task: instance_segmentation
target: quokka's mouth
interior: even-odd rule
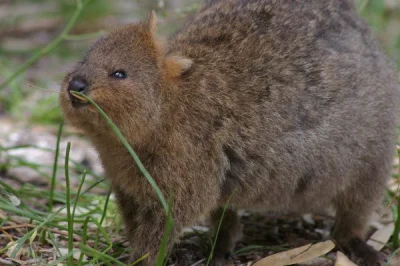
[[[88,100],[82,96],[76,93],[70,91],[69,96],[71,103],[74,108],[77,108],[85,106],[89,104]]]

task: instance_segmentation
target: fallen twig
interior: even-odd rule
[[[18,225],[6,226],[0,227],[0,231],[4,231],[13,229],[24,228],[36,228],[36,226],[32,224],[16,224]],[[68,232],[66,231],[62,231],[57,229],[51,228],[43,228],[57,234],[65,236],[68,236]],[[73,239],[76,241],[82,241],[82,239],[80,236],[74,235],[73,234]]]

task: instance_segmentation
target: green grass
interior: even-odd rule
[[[110,193],[108,184],[104,177],[94,173],[78,162],[69,159],[69,148],[66,154],[61,154],[59,145],[63,129],[61,125],[58,131],[58,140],[56,145],[51,149],[32,146],[0,147],[0,168],[5,170],[23,166],[40,174],[49,185],[48,189],[25,183],[13,186],[0,179],[0,227],[8,228],[3,235],[8,239],[0,238],[0,257],[7,253],[7,257],[18,259],[20,251],[27,253],[23,259],[43,259],[49,266],[61,263],[68,265],[126,265],[130,250],[125,240],[119,237],[123,234],[122,222],[117,206]],[[51,57],[60,58],[60,62],[76,61],[82,54],[82,47],[72,48],[70,47],[82,43],[86,48],[88,41],[97,38],[102,32],[86,32],[80,35],[69,34],[75,27],[101,20],[110,14],[110,2],[101,0],[78,1],[78,8],[69,1],[60,1],[60,10],[55,14],[68,21],[63,31],[44,47],[21,51],[16,50],[8,53],[0,46],[0,74],[2,82],[0,93],[0,110],[4,109],[8,115],[21,121],[28,109],[30,124],[49,124],[55,127],[63,120],[58,105],[58,93],[45,94],[36,102],[26,104],[28,98],[36,88],[27,88],[26,83],[31,83],[26,71],[37,67],[38,61]],[[400,25],[400,9],[388,10],[383,0],[358,0],[357,5],[361,14],[373,28],[390,57],[400,65],[400,31],[394,25]],[[157,259],[157,265],[165,264],[166,247],[172,228],[171,212],[173,207],[173,194],[166,198],[141,163],[140,160],[119,131],[95,103],[91,102],[103,116],[126,147],[132,156],[132,161],[138,164],[144,176],[152,186],[168,216],[165,226],[165,233]],[[54,155],[54,163],[47,165],[39,164],[9,153],[24,148],[51,151]],[[395,202],[391,208],[396,226],[394,232],[400,232],[400,198],[394,192],[388,192],[388,203],[395,197]],[[266,247],[257,245],[237,249],[238,254],[267,248],[276,251],[287,247]],[[179,19],[171,18],[171,22],[160,25],[161,31],[170,32],[177,26]],[[388,244],[394,255],[399,252],[400,240],[394,236]],[[45,87],[50,82],[46,79],[59,79],[60,77],[48,77],[44,75],[36,79],[35,84]],[[190,3],[177,16],[194,11],[195,3]],[[172,16],[165,9],[162,14],[167,18]],[[45,256],[57,257],[53,262]],[[73,152],[74,142],[69,146]],[[49,252],[38,251],[45,249],[52,250]],[[50,0],[40,0],[45,4]],[[21,230],[16,227],[26,225]],[[215,243],[215,239],[211,245],[213,250]],[[66,70],[59,70],[63,75]],[[393,176],[398,179],[398,173]]]

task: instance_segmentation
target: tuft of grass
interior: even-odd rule
[[[97,193],[92,194],[88,194],[90,190],[102,184],[104,179],[89,183],[87,188],[81,193],[86,174],[85,172],[81,180],[75,200],[71,200],[70,178],[68,169],[69,159],[69,146],[65,157],[66,169],[66,190],[53,192],[51,197],[48,191],[49,201],[62,202],[63,205],[54,212],[46,206],[40,211],[27,206],[22,199],[20,206],[11,204],[7,198],[0,197],[0,209],[17,215],[21,217],[26,217],[30,219],[27,228],[33,229],[23,235],[13,244],[0,249],[0,254],[4,253],[11,247],[10,257],[13,258],[23,249],[27,240],[29,240],[29,247],[40,236],[39,232],[46,232],[50,239],[45,241],[50,241],[54,247],[57,254],[61,257],[48,265],[54,265],[65,260],[68,260],[69,265],[73,265],[72,255],[74,254],[73,246],[73,241],[75,237],[81,237],[86,241],[88,237],[87,224],[89,220],[98,227],[96,215],[104,217],[100,220],[105,220],[107,210],[103,208],[96,208],[95,212],[89,211],[84,217],[91,219],[82,220],[82,214],[75,215],[76,209],[80,196],[89,197],[94,199],[98,197]],[[0,185],[1,191],[6,190],[10,192],[6,195],[22,195],[30,200],[34,196],[41,200],[45,194],[46,195],[45,191],[38,191],[33,194],[27,196],[27,188],[13,189],[0,180]],[[68,249],[68,254],[62,255],[59,250],[59,247],[65,245],[55,238],[52,232],[66,232]],[[102,237],[98,242],[99,247],[105,244],[109,246],[111,242],[109,234],[104,231],[101,227],[97,229],[102,232]],[[83,232],[75,231],[73,227],[73,223],[79,223],[84,225],[85,229]],[[3,153],[12,149],[11,147],[6,149],[0,149]],[[67,217],[63,216],[62,211],[67,209]],[[53,169],[56,169],[57,161],[55,159]],[[80,261],[83,262],[83,254],[82,252]],[[72,203],[74,207],[71,214],[71,210]],[[2,221],[2,226],[8,221]],[[39,190],[33,187],[32,191]],[[92,204],[92,199],[87,204]],[[34,255],[33,248],[31,248],[33,256]],[[106,260],[104,256],[100,260]],[[59,130],[59,136],[61,131],[61,126]],[[80,207],[84,206],[81,202]],[[67,223],[67,226],[62,224]]]

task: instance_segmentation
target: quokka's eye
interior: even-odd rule
[[[116,70],[118,71],[114,71],[111,75],[113,77],[119,79],[125,79],[127,76],[126,72],[123,70]]]

